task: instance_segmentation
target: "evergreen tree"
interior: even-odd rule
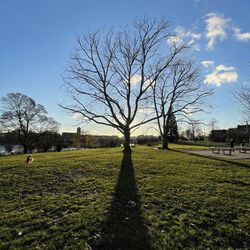
[[[173,112],[171,112],[169,116],[169,140],[170,142],[174,142],[178,141],[178,128],[176,118]]]

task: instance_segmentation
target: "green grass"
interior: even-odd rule
[[[187,144],[169,144],[170,149],[178,149],[176,150],[180,149],[195,150],[207,150],[209,147],[205,145],[195,145],[189,144],[191,145]]]
[[[90,150],[70,152],[35,154],[35,159],[32,165],[25,165],[25,155],[0,157],[0,249],[88,249],[89,245],[93,249],[250,249],[250,161],[238,161],[218,159],[208,159],[179,152],[158,150],[151,147],[135,147],[132,155],[123,156],[120,148]],[[169,145],[173,148],[179,148],[179,145]]]

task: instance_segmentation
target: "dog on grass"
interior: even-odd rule
[[[29,155],[26,160],[26,164],[31,164],[33,161],[33,157],[30,155]]]

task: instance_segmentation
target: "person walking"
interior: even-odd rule
[[[234,139],[231,139],[230,144],[230,146],[233,152],[234,152],[234,146],[235,144]]]

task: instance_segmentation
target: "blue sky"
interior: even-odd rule
[[[250,1],[246,0],[237,1],[231,0],[158,0],[151,1],[145,0],[129,0],[125,1],[113,0],[100,1],[94,0],[45,0],[41,1],[31,0],[9,0],[0,2],[0,98],[10,92],[20,92],[33,98],[39,103],[45,106],[50,115],[61,123],[61,131],[74,130],[78,122],[58,106],[65,96],[61,86],[63,82],[61,76],[65,66],[69,61],[70,54],[76,43],[76,37],[103,27],[114,28],[130,23],[137,17],[149,17],[156,18],[164,16],[170,23],[170,30],[176,33],[180,39],[189,42],[192,48],[190,54],[200,67],[202,74],[202,81],[212,87],[215,93],[211,99],[214,109],[205,119],[217,118],[219,128],[233,127],[240,123],[241,118],[233,99],[231,91],[241,83],[247,83],[250,79],[249,67],[250,61],[249,53],[250,49],[250,18],[249,13]],[[115,130],[111,131],[106,128],[93,126],[84,128],[91,132],[102,134],[115,133]],[[136,133],[146,133],[149,128],[145,127]]]

